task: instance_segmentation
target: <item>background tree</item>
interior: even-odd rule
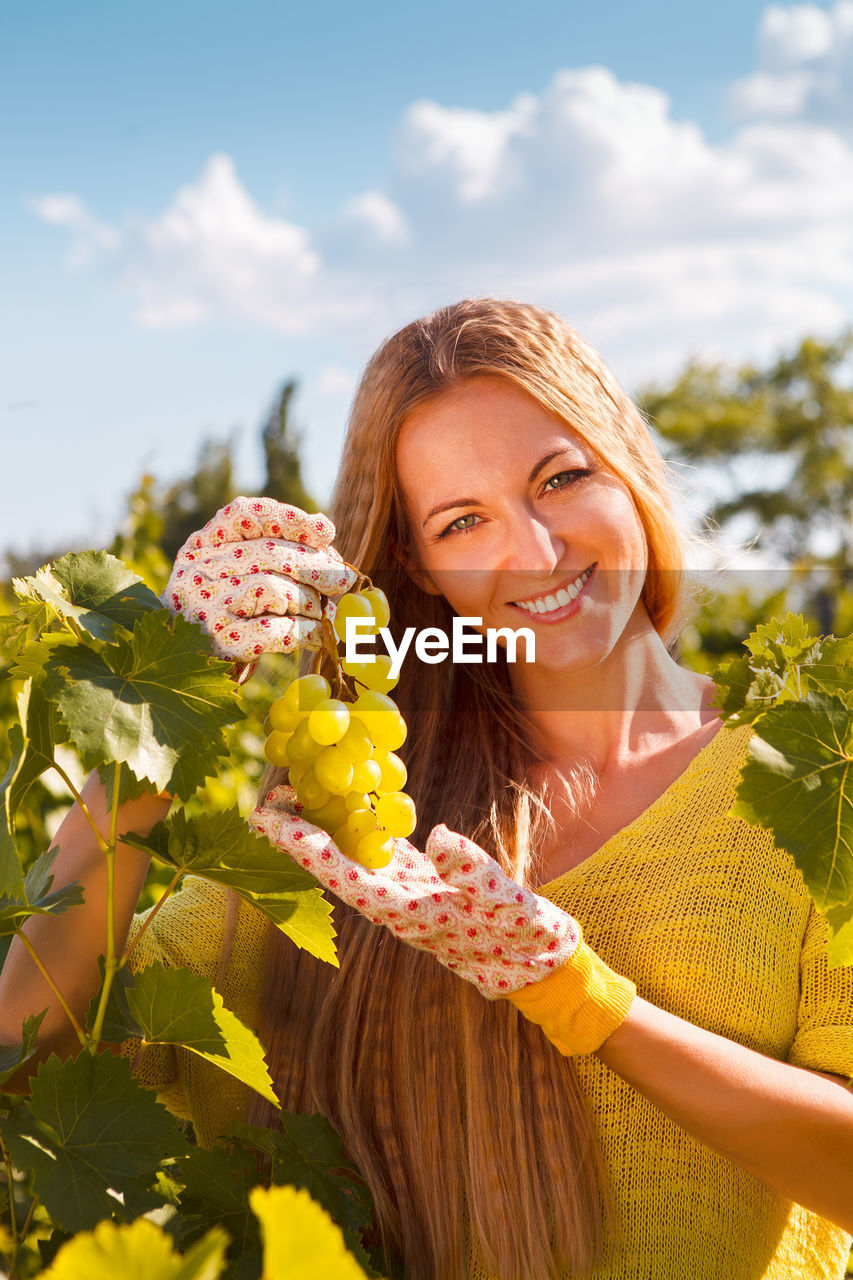
[[[796,572],[791,579],[791,606],[805,608],[822,632],[836,631],[843,620],[849,624],[849,604],[841,598],[853,579],[853,331],[831,342],[805,337],[791,354],[782,355],[766,367],[690,364],[670,387],[650,387],[641,396],[642,407],[651,420],[670,459],[697,468],[719,494],[706,512],[724,533],[736,519],[748,527],[757,548],[769,553]]]
[[[284,384],[262,433],[266,473],[266,480],[263,490],[264,494],[280,501],[292,504],[306,511],[317,511],[317,505],[306,489],[302,480],[300,452],[301,436],[294,427],[290,416],[292,401],[297,389],[297,383],[292,379]]]

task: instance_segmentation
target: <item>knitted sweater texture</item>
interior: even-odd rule
[[[539,891],[580,920],[586,941],[614,970],[633,979],[640,996],[680,1017],[767,1055],[801,1067],[853,1076],[853,969],[828,967],[826,929],[790,856],[776,848],[769,833],[728,816],[751,730],[747,728],[720,731],[655,803],[584,862]],[[687,1134],[593,1056],[575,1058],[579,1080],[596,1123],[617,1215],[617,1226],[600,1265],[587,1280],[842,1280],[850,1247],[850,1236],[792,1202]],[[228,908],[226,894],[215,884],[189,877],[144,934],[132,957],[137,969],[157,958],[211,976],[226,1002],[247,1024],[255,1026],[258,986],[267,935],[267,924],[252,907],[241,904],[228,960],[223,966],[220,944]],[[236,1118],[245,1119],[249,1092],[239,1083],[188,1052],[148,1045],[137,1057],[136,1072],[177,1115],[192,1119],[200,1143],[210,1143]],[[486,1269],[474,1266],[469,1280],[488,1280]]]

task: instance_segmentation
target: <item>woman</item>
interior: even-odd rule
[[[332,508],[336,548],[389,595],[395,638],[408,626],[449,628],[454,614],[535,633],[536,663],[428,666],[407,658],[395,697],[410,727],[406,755],[420,825],[383,872],[357,869],[292,809],[293,794],[269,777],[254,824],[321,877],[339,898],[340,975],[321,965],[198,881],[163,911],[134,954],[138,965],[155,954],[217,970],[223,994],[239,1012],[258,1010],[283,1105],[328,1114],[371,1185],[385,1237],[413,1276],[779,1277],[843,1275],[853,1203],[853,1098],[841,1087],[853,1069],[853,985],[849,971],[827,969],[823,927],[791,862],[764,833],[727,817],[749,730],[721,734],[710,681],[680,669],[667,652],[680,616],[681,539],[670,510],[665,473],[639,415],[598,359],[558,318],[532,307],[486,300],[451,307],[394,335],[370,362],[356,397]],[[294,619],[260,618],[222,631],[230,606],[202,607],[179,556],[169,599],[212,630],[232,657],[294,644]],[[210,1139],[225,1123],[211,1102],[212,1082],[174,1055],[166,1064],[147,1053],[138,1065]],[[246,545],[276,546],[264,507]],[[296,623],[301,643],[317,643],[307,615]],[[292,593],[296,617],[312,613],[304,595]],[[321,554],[329,531],[303,532]],[[227,962],[219,957],[222,926],[231,938]],[[269,550],[268,567],[285,572],[278,551]],[[219,543],[216,523],[200,539]],[[247,535],[229,525],[225,543]]]

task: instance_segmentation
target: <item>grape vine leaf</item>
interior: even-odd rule
[[[766,623],[759,623],[744,643],[752,657],[762,663],[771,665],[781,672],[790,665],[806,665],[817,657],[821,651],[822,640],[811,632],[802,615],[789,613],[783,620],[773,618]]]
[[[180,1045],[234,1076],[278,1107],[278,1102],[264,1059],[264,1049],[254,1032],[244,1025],[236,1015],[225,1007],[222,998],[206,978],[181,967],[169,968],[155,961],[136,974],[133,982],[125,987],[122,998],[124,1007],[146,1042]]]
[[[199,628],[163,610],[142,615],[131,634],[119,633],[112,644],[94,643],[54,652],[48,660],[49,671],[59,678],[59,687],[51,695],[88,769],[119,761],[127,764],[136,778],[149,780],[158,790],[168,790],[186,800],[216,768],[218,760],[227,752],[222,727],[241,718],[244,714],[235,685],[229,678],[230,664],[212,656]]]
[[[829,637],[824,641],[821,654],[817,661],[808,668],[808,677],[810,684],[829,695],[837,695],[849,706],[853,705],[853,635],[841,638]]]
[[[91,1229],[101,1219],[122,1211],[116,1193],[145,1189],[153,1185],[161,1159],[181,1155],[186,1143],[174,1118],[132,1076],[128,1060],[106,1053],[94,1055],[84,1052],[62,1063],[54,1054],[39,1067],[22,1117],[0,1117],[0,1131],[16,1165],[32,1172],[33,1187],[56,1225],[69,1232]]]
[[[179,809],[168,822],[158,823],[146,837],[130,832],[121,836],[123,841],[148,852],[156,859],[174,868],[212,880],[234,889],[242,897],[263,912],[293,941],[316,957],[337,965],[330,905],[313,877],[287,854],[251,829],[236,807],[188,819],[185,811]]]
[[[0,1087],[16,1072],[21,1065],[32,1057],[38,1046],[38,1032],[42,1021],[47,1011],[47,1008],[39,1014],[28,1017],[23,1023],[21,1044],[12,1046],[0,1045]]]
[[[306,1191],[289,1186],[255,1187],[249,1195],[250,1206],[260,1220],[264,1241],[264,1280],[315,1280],[319,1276],[333,1277],[337,1280],[365,1280],[366,1273],[347,1249],[340,1228]]]
[[[781,695],[784,687],[784,679],[774,670],[756,664],[750,657],[743,655],[726,662],[715,675],[717,690],[714,703],[720,710],[725,721],[732,726],[753,722],[774,704]]]
[[[20,723],[10,725],[8,738],[13,753],[10,764],[0,786],[3,802],[0,818],[0,893],[19,898],[24,896],[23,877],[15,841],[15,814],[33,783],[53,764],[54,742],[64,740],[66,735],[46,697],[42,685],[29,679],[17,699]]]
[[[17,699],[20,724],[24,732],[26,751],[20,767],[11,783],[9,800],[11,813],[13,817],[29,789],[44,772],[53,766],[55,746],[67,741],[67,733],[48,698],[42,681],[29,679]]]
[[[374,1212],[372,1198],[358,1171],[349,1164],[342,1151],[340,1137],[324,1116],[281,1112],[281,1131],[256,1128],[234,1122],[231,1132],[240,1140],[265,1153],[270,1159],[270,1182],[305,1188],[314,1199],[326,1209],[343,1230],[348,1248],[368,1270],[371,1263],[363,1247],[360,1232],[372,1225]]]
[[[830,928],[830,936],[828,946],[828,955],[830,967],[845,965],[853,966],[853,900],[845,905],[828,908],[825,912]]]
[[[853,902],[853,712],[839,699],[812,692],[798,703],[784,703],[766,712],[755,726],[732,814],[772,831],[777,845],[790,851],[818,906],[824,909]],[[816,838],[816,833],[825,833],[826,838]]]
[[[238,1256],[254,1256],[260,1259],[261,1247],[258,1226],[249,1209],[248,1198],[250,1189],[260,1181],[261,1175],[255,1155],[237,1145],[219,1143],[210,1148],[191,1148],[175,1168],[175,1175],[183,1184],[180,1200],[182,1217],[190,1224],[189,1239],[218,1222],[226,1230],[232,1242],[229,1252]]]
[[[81,1233],[63,1245],[49,1270],[44,1275],[45,1280],[137,1280],[217,1280],[224,1268],[227,1234],[215,1225],[199,1242],[183,1255],[174,1249],[171,1237],[153,1222],[141,1217],[132,1223],[119,1225],[110,1221],[100,1222],[93,1231]]]
[[[43,853],[29,869],[24,879],[22,895],[0,894],[0,938],[15,933],[24,921],[34,915],[53,915],[62,913],[70,907],[82,903],[84,899],[82,888],[76,881],[56,889],[52,890],[53,878],[49,871],[60,850],[55,846]]]
[[[100,1039],[102,1043],[119,1045],[127,1039],[141,1037],[142,1032],[129,1010],[126,997],[128,989],[133,985],[134,975],[127,966],[123,966],[114,973],[102,1026]],[[98,963],[101,980],[98,993],[92,998],[88,1008],[85,1023],[90,1034],[95,1025],[105,974],[105,961],[103,956],[98,956]]]
[[[105,551],[89,551],[79,554],[71,553],[42,568],[34,575],[13,580],[13,587],[31,618],[40,620],[43,606],[47,606],[47,615],[73,619],[81,629],[97,639],[112,640],[118,627],[129,628],[146,613],[164,609],[155,594],[119,560]]]
[[[18,776],[24,767],[27,745],[23,729],[16,723],[12,723],[7,734],[12,757],[0,785],[0,794],[3,802],[0,814],[0,895],[19,899],[24,896],[24,873],[18,854],[14,831],[14,812],[12,808],[12,789]]]

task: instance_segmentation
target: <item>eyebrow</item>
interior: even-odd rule
[[[423,529],[434,516],[457,507],[482,505],[477,497],[463,497],[439,504],[432,508],[421,523]],[[556,458],[569,452],[570,447],[564,446],[550,452],[541,458],[533,468],[528,478],[528,483],[532,483],[544,467]]]

